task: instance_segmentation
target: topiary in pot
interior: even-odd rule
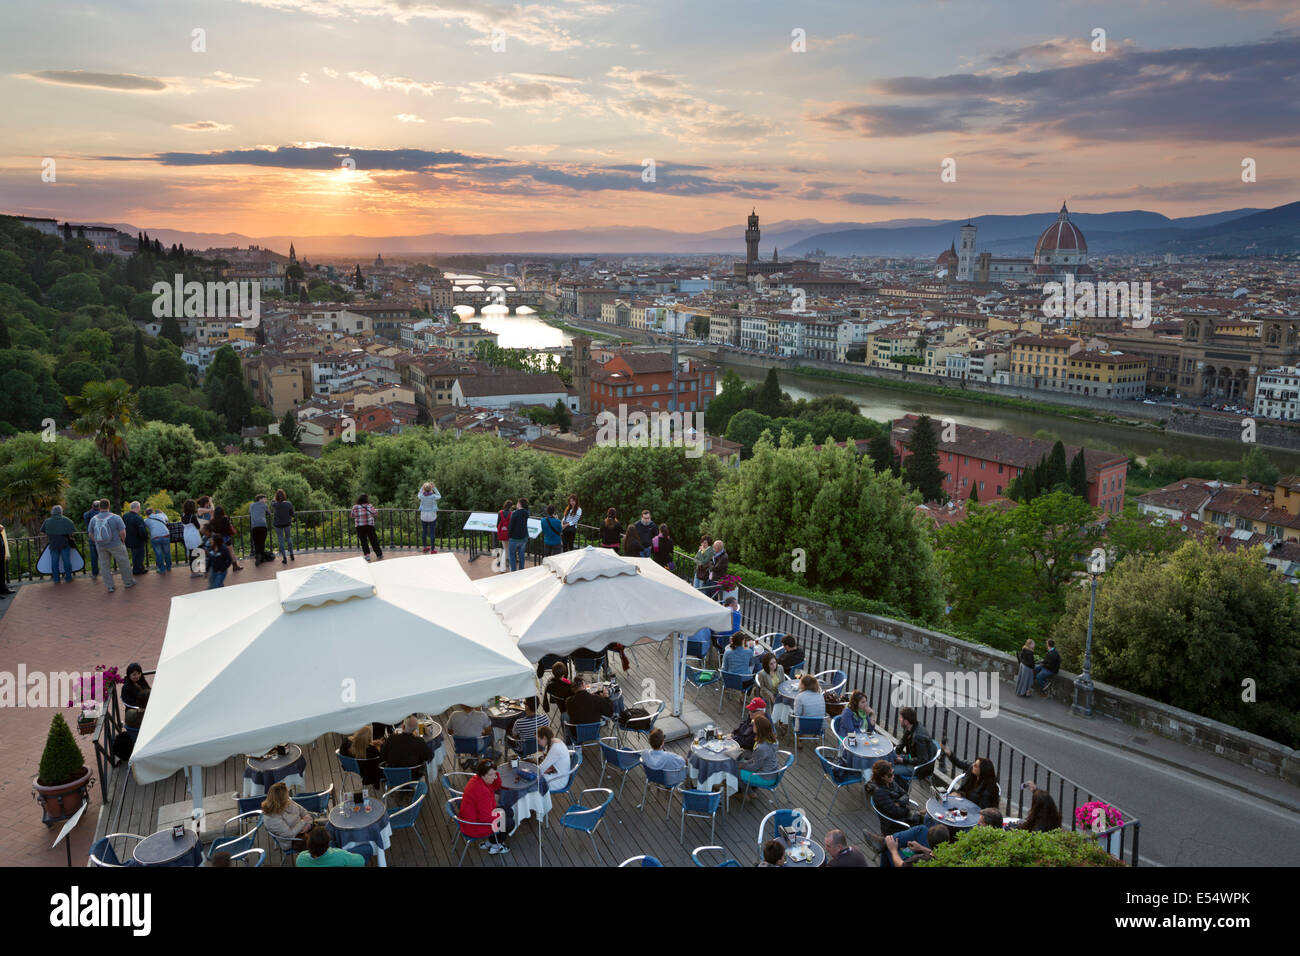
[[[56,821],[68,818],[78,810],[85,799],[90,777],[83,754],[63,716],[56,713],[52,719],[44,750],[40,762],[38,776],[33,785],[33,792],[43,811],[43,821],[47,826]]]

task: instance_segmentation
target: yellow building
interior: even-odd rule
[[[1145,357],[1121,352],[1094,350],[1081,350],[1069,355],[1065,390],[1081,394],[1109,398],[1128,399],[1145,395],[1148,362]]]
[[[1009,384],[1022,387],[1066,390],[1069,357],[1071,350],[1080,346],[1079,340],[1071,337],[1030,335],[1016,339],[1011,344],[1011,358],[1008,378]]]

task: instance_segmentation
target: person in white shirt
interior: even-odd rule
[[[566,743],[556,738],[555,732],[548,726],[539,728],[537,732],[540,743],[544,749],[545,755],[539,765],[539,771],[546,776],[547,784],[550,789],[562,788],[567,784],[571,770],[571,755]]]
[[[648,769],[655,770],[679,770],[685,767],[685,759],[678,754],[663,750],[665,736],[663,731],[657,728],[649,735],[650,749],[643,751],[641,756],[643,765]]]

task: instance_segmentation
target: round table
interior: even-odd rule
[[[808,846],[814,854],[810,860],[797,862],[788,858],[788,854],[792,847],[792,842],[784,837],[776,838],[783,844],[787,851],[786,867],[819,867],[824,863],[826,856],[825,848],[811,839],[801,839],[800,841]]]
[[[509,762],[502,764],[498,768],[502,789],[500,800],[501,806],[509,806],[513,810],[515,821],[511,834],[518,829],[524,818],[531,815],[542,821],[551,812],[552,800],[543,777],[535,764],[529,761],[522,762],[538,776],[533,780],[526,780],[519,776]]]
[[[849,746],[847,736],[841,743],[839,763],[852,768],[869,772],[876,761],[883,760],[892,764],[895,754],[894,744],[886,737],[878,732],[874,735],[856,734],[856,744]]]
[[[979,821],[980,807],[972,801],[952,794],[947,796],[947,808],[945,808],[938,798],[933,796],[926,802],[926,821],[928,825],[943,824],[952,829],[967,829],[975,827]],[[963,819],[953,819],[951,813],[955,810],[965,810],[967,816]]]
[[[263,758],[248,758],[244,772],[243,789],[243,797],[263,795],[270,786],[278,782],[284,782],[290,789],[303,787],[305,783],[303,775],[306,765],[306,760],[300,747],[295,744],[290,744],[283,755],[276,754]]]
[[[799,692],[799,679],[788,679],[778,686],[776,694],[776,701],[772,711],[771,719],[774,725],[791,723],[795,698]]]
[[[504,753],[504,738],[510,731],[516,721],[523,715],[524,711],[521,704],[503,699],[501,705],[490,705],[483,709],[491,721],[493,732],[493,743],[497,750]]]
[[[374,851],[378,866],[386,868],[386,856],[384,851],[390,846],[392,831],[385,805],[381,799],[371,796],[368,801],[368,809],[358,809],[349,801],[335,805],[330,811],[326,825],[334,843],[343,848],[352,843],[369,843]]]
[[[739,788],[739,759],[743,753],[743,749],[737,741],[728,738],[723,740],[724,748],[716,753],[705,744],[698,745],[692,742],[688,762],[690,778],[697,783],[697,789],[711,790],[716,786],[725,784],[728,794],[735,794]]]
[[[137,843],[132,852],[132,857],[137,865],[148,867],[199,867],[202,863],[202,852],[197,833],[186,827],[181,837],[174,838],[172,828],[167,828],[151,835]]]

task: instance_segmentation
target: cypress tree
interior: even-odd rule
[[[876,471],[881,472],[893,468],[895,456],[888,434],[883,434],[872,437],[868,445],[868,454]]]
[[[776,369],[770,368],[764,381],[757,394],[753,408],[759,413],[773,418],[780,417],[782,408],[782,395]]]
[[[977,483],[971,485],[971,492],[968,499],[968,502],[973,503],[978,503],[979,500],[978,495]]]
[[[183,349],[184,343],[184,339],[182,331],[176,318],[172,316],[165,316],[162,320],[161,324],[160,337],[172,342]]]
[[[947,496],[943,489],[944,475],[940,467],[933,421],[927,415],[921,415],[913,424],[909,449],[910,453],[903,463],[903,477],[908,484],[921,493],[925,501],[944,502]]]
[[[1068,482],[1072,493],[1086,500],[1088,491],[1087,485],[1086,464],[1084,457],[1084,452],[1082,447],[1070,463]]]
[[[1054,488],[1058,485],[1065,485],[1069,479],[1066,455],[1063,443],[1059,439],[1055,443],[1047,460],[1046,479],[1042,486],[1045,490]]]

